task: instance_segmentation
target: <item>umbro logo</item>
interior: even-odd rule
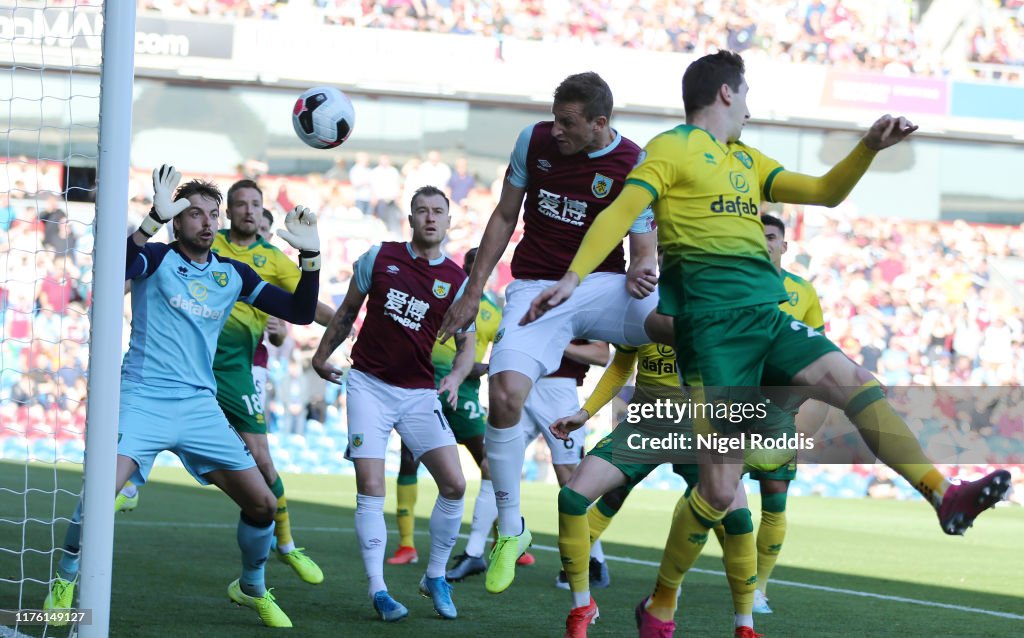
[[[395,275],[399,274],[399,267],[396,265],[392,264],[392,265],[387,266],[387,273],[391,275]]]
[[[545,159],[538,159],[537,163],[537,167],[539,170],[546,171],[550,170],[551,166],[550,162]]]
[[[184,277],[188,275],[188,269],[184,266],[178,266],[177,268],[177,272],[180,276]]]

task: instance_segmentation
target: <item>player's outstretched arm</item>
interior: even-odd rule
[[[589,343],[583,344],[576,344],[570,343],[566,348],[563,355],[575,362],[589,365],[606,366],[609,362],[609,343],[601,341],[590,341]]]
[[[631,296],[641,300],[656,291],[658,281],[657,270],[657,232],[651,231],[643,233],[630,232],[628,236],[630,256],[627,272],[627,289]]]
[[[314,322],[325,327],[329,324],[335,313],[335,309],[325,303],[318,301],[314,318]]]
[[[474,321],[479,310],[480,299],[483,294],[487,281],[507,247],[518,223],[519,215],[525,194],[525,189],[513,185],[506,179],[503,185],[499,201],[488,221],[463,295],[448,308],[439,331],[439,338],[443,343],[453,336],[456,332],[465,328]]]
[[[343,371],[329,363],[329,358],[333,353],[350,334],[355,321],[368,293],[360,290],[356,277],[353,277],[345,298],[329,322],[322,338],[312,359],[312,366],[319,376],[328,381],[340,384],[343,376]]]
[[[261,288],[252,303],[254,307],[289,322],[302,325],[312,323],[317,310],[319,290],[319,279],[321,263],[316,214],[303,206],[297,206],[285,218],[286,230],[279,230],[278,234],[294,248],[299,251],[299,263],[301,274],[294,292],[290,292],[268,283]]]
[[[456,353],[450,373],[442,379],[438,386],[438,394],[454,408],[458,408],[458,390],[474,366],[475,344],[475,336],[473,332],[465,332],[454,335],[456,346]]]
[[[878,119],[850,153],[823,176],[815,177],[793,172],[784,171],[778,174],[771,187],[771,192],[767,194],[772,201],[796,204],[822,205],[834,208],[845,199],[866,172],[877,153],[904,140],[919,128],[904,117],[894,117],[887,114]]]

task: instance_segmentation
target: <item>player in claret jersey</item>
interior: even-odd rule
[[[352,352],[352,366],[347,379],[349,452],[355,466],[357,485],[356,531],[369,583],[369,594],[376,612],[386,623],[403,619],[409,610],[390,595],[383,577],[387,533],[384,516],[384,458],[391,430],[396,428],[415,458],[423,462],[435,480],[440,491],[430,520],[431,550],[425,574],[420,582],[420,593],[433,599],[434,610],[446,620],[458,616],[444,572],[460,528],[465,483],[452,430],[443,414],[438,396],[447,394],[446,400],[454,407],[460,386],[473,367],[474,352],[473,335],[467,331],[455,335],[457,350],[450,374],[435,385],[431,353],[444,313],[465,290],[466,272],[442,253],[440,248],[450,224],[448,197],[434,186],[423,186],[412,196],[409,220],[412,231],[411,242],[383,242],[358,258],[348,293],[328,327],[313,359],[314,369],[326,380],[339,383],[343,372],[329,363],[328,358],[349,334],[363,303],[368,297],[366,317]]]
[[[454,408],[443,400],[443,412],[458,443],[464,445],[481,470],[481,486],[474,507],[471,530],[465,552],[455,558],[455,565],[446,574],[448,581],[457,581],[486,569],[482,556],[483,547],[497,515],[491,483],[484,454],[485,413],[479,398],[481,379],[489,367],[485,360],[500,324],[501,308],[489,294],[484,294],[475,323],[475,352],[473,369],[459,388],[457,404]],[[418,490],[417,474],[420,465],[404,442],[401,449],[401,460],[396,488],[396,515],[399,531],[399,545],[394,556],[386,560],[387,564],[410,564],[418,562],[418,555],[414,545],[415,518],[414,513]],[[454,340],[435,341],[431,355],[437,385],[450,374],[456,354]],[[478,250],[474,248],[466,252],[463,267],[467,273],[471,271]]]
[[[488,427],[485,437],[487,457],[497,503],[499,538],[491,553],[485,584],[491,593],[503,592],[513,581],[516,559],[525,552],[533,539],[520,513],[520,480],[526,450],[520,420],[524,403],[535,382],[558,368],[564,351],[573,338],[637,345],[650,342],[649,330],[657,331],[656,306],[656,239],[650,213],[639,214],[628,229],[631,256],[628,276],[621,241],[627,230],[614,237],[617,244],[584,285],[586,293],[537,325],[518,325],[532,297],[560,276],[594,219],[623,188],[625,176],[637,162],[640,148],[610,127],[613,97],[608,86],[596,73],[582,73],[566,78],[555,91],[552,110],[555,119],[524,128],[514,147],[498,205],[488,221],[465,296],[450,309],[441,330],[442,340],[473,321],[486,280],[504,252],[524,210],[524,231],[512,261],[513,282],[506,291],[507,303],[490,362]],[[670,340],[670,325],[666,324],[658,334]]]
[[[738,140],[749,117],[744,61],[737,53],[723,50],[692,62],[682,78],[686,123],[656,136],[645,148],[643,160],[629,175],[625,189],[591,227],[566,275],[532,301],[526,322],[556,311],[585,290],[580,282],[603,263],[638,212],[653,204],[666,263],[660,278],[660,311],[673,316],[676,348],[682,378],[689,386],[700,387],[706,401],[744,403],[757,399],[759,386],[804,386],[808,395],[844,410],[878,458],[907,479],[936,510],[943,532],[962,535],[979,514],[1002,499],[1011,486],[1009,472],[1000,469],[977,481],[952,484],[934,467],[901,417],[891,408],[874,376],[848,358],[821,333],[786,314],[778,305],[787,299],[783,281],[769,259],[759,209],[761,200],[834,206],[842,202],[866,171],[877,153],[906,139],[917,127],[902,117],[879,117],[848,156],[819,178],[785,170],[780,163]],[[704,543],[687,543],[686,538],[704,538],[724,517],[737,489],[742,464],[718,463],[709,456],[701,459],[699,485],[676,513],[654,593],[636,608],[641,637],[672,634],[677,591],[683,576],[699,555]],[[752,424],[697,419],[698,432],[738,438]]]

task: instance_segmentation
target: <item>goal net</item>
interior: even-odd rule
[[[90,314],[95,314],[93,279],[101,100],[101,80],[104,22],[102,0],[0,0],[0,221],[0,636],[66,636],[79,630],[75,626],[55,628],[24,612],[41,608],[62,557],[64,533],[82,493],[88,393],[97,370],[91,366]],[[117,230],[123,246],[124,226]]]

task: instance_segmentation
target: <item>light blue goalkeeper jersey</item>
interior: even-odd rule
[[[236,300],[251,304],[267,284],[247,265],[211,253],[207,264],[197,264],[185,257],[172,245],[149,242],[126,268],[126,279],[132,280],[132,317],[130,343],[122,364],[122,390],[142,387],[168,397],[187,397],[204,390],[215,395],[216,387],[212,366],[219,334]]]

